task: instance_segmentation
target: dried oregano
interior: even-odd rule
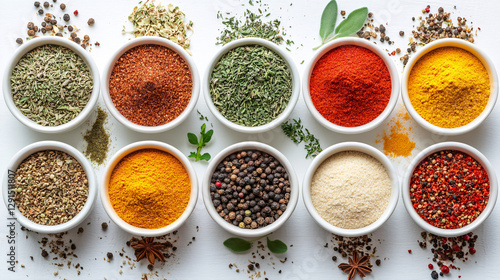
[[[185,20],[185,14],[177,7],[175,7],[170,3],[167,8],[160,3],[157,6],[153,0],[148,4],[149,0],[138,6],[134,7],[133,11],[128,18],[134,26],[134,30],[130,31],[126,31],[124,26],[122,33],[132,33],[135,37],[146,36],[159,36],[170,40],[178,44],[186,50],[190,55],[190,40],[193,30],[193,24],[190,20],[186,25]],[[191,32],[190,36],[187,36],[187,31],[190,30]]]
[[[75,118],[87,104],[93,91],[93,81],[91,71],[83,59],[70,49],[56,45],[45,45],[36,48],[29,52],[21,58],[13,70],[11,78],[11,88],[13,100],[15,104],[23,114],[31,120],[43,126],[56,126],[64,124]]]

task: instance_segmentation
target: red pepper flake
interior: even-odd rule
[[[469,155],[459,151],[451,150],[437,152],[424,159],[415,169],[410,181],[410,196],[413,207],[420,216],[422,218],[430,224],[437,227],[447,229],[452,229],[461,228],[470,224],[482,213],[488,202],[490,189],[489,184],[489,179],[487,173],[478,161]]]
[[[448,266],[444,265],[441,267],[441,271],[445,274],[448,274],[449,272],[449,270]]]
[[[412,252],[412,250],[408,250],[408,253],[411,254]]]
[[[77,11],[79,10],[75,10],[74,13],[75,16],[77,16],[79,12]]]
[[[177,118],[186,108],[191,98],[193,84],[190,70],[187,64],[181,56],[171,49],[157,45],[142,45],[129,50],[118,59],[111,74],[109,82],[109,90],[112,101],[119,112],[130,121],[136,124],[144,126],[157,126],[165,124]]]

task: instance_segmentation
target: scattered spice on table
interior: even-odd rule
[[[212,100],[216,108],[227,120],[243,126],[252,127],[264,125],[276,119],[285,109],[289,103],[292,92],[292,79],[289,67],[284,59],[278,54],[264,46],[256,45],[248,45],[235,48],[224,54],[216,64],[211,74],[209,89]]]
[[[383,135],[380,139],[376,140],[376,144],[377,143],[383,142],[383,151],[385,155],[392,157],[407,157],[411,156],[413,151],[415,147],[415,142],[411,141],[409,135],[412,130],[412,128],[409,124],[411,121],[409,113],[403,108],[391,120],[387,125],[391,129],[388,133],[385,129]]]
[[[378,55],[363,47],[350,45],[336,48],[323,55],[315,65],[311,73],[309,89],[312,101],[316,109],[326,120],[337,125],[347,127],[354,127],[364,125],[374,120],[384,111],[390,99],[392,87],[390,74],[384,62]]]
[[[186,209],[191,193],[191,183],[187,172],[183,164],[174,156],[166,152],[154,149],[142,149],[126,155],[114,168],[109,179],[109,196],[111,204],[119,217],[129,224],[141,228],[153,229],[165,227],[177,220]]]
[[[416,62],[411,71],[408,80],[408,94],[412,105],[420,116],[433,125],[445,128],[455,128],[469,124],[482,113],[488,102],[490,94],[490,81],[488,73],[485,67],[478,58],[471,53],[463,49],[454,47],[442,47],[427,53]]]
[[[124,25],[122,33],[132,33],[135,37],[148,36],[156,36],[168,39],[176,43],[182,47],[191,55],[190,46],[190,39],[193,33],[193,22],[191,21],[185,24],[185,15],[178,7],[174,7],[171,3],[166,7],[160,3],[156,4],[154,0],[151,1],[147,0],[140,6],[135,6],[132,13],[129,15],[128,20],[133,23],[134,29],[130,31],[126,31]],[[187,34],[188,30],[192,33],[188,36]]]
[[[110,137],[108,131],[107,133],[104,127],[107,117],[107,113],[102,109],[98,106],[97,111],[98,113],[95,121],[91,129],[86,132],[84,139],[86,141],[87,145],[86,149],[84,153],[91,161],[99,165],[103,164],[107,156],[109,148]]]
[[[470,224],[480,215],[488,203],[490,187],[488,174],[484,168],[476,159],[465,153],[454,150],[444,150],[442,151],[433,153],[420,162],[415,169],[410,179],[410,196],[413,207],[420,217],[430,224],[438,228],[451,229],[461,228]]]
[[[374,23],[374,13],[370,12],[364,25],[362,29],[355,34],[359,37],[367,39],[368,40],[372,40],[370,39],[377,40],[381,43],[386,43],[393,46],[394,42],[388,35],[387,24],[381,24],[377,26]]]
[[[318,213],[324,220],[333,225],[341,228],[350,229],[355,229],[364,227],[369,225],[376,221],[383,213],[388,206],[391,193],[391,181],[386,169],[378,160],[367,154],[356,151],[343,151],[335,154],[331,156],[318,166],[312,178],[310,189],[312,203]]]
[[[65,152],[54,150],[47,150],[34,153],[27,157],[18,167],[16,171],[14,188],[15,190],[14,201],[21,214],[33,222],[42,225],[58,225],[68,222],[80,212],[86,203],[88,195],[88,181],[86,173],[80,163],[73,157]]]
[[[41,254],[41,258],[49,261],[50,259],[50,264],[59,270],[60,268],[65,266],[69,269],[72,268],[76,270],[77,275],[80,275],[84,268],[78,261],[78,255],[75,253],[79,251],[79,249],[75,240],[69,237],[68,232],[62,232],[64,233],[42,235],[43,237],[38,242],[40,245]],[[39,260],[40,258],[34,255],[33,259]],[[36,234],[37,237],[41,236],[37,233],[33,232],[29,234]]]
[[[356,273],[357,274],[362,278],[366,277],[366,273],[367,274],[372,272],[370,261],[370,257],[365,255],[359,257],[357,253],[358,252],[354,252],[351,259],[351,257],[349,257],[349,263],[342,263],[337,266],[343,271],[343,272],[348,273],[348,279],[351,280],[355,277]]]
[[[254,229],[261,228],[273,223],[287,210],[287,205],[289,201],[291,193],[291,188],[287,171],[283,165],[273,156],[267,153],[256,150],[243,150],[231,154],[224,158],[217,166],[216,170],[212,175],[210,185],[210,193],[212,202],[216,210],[225,221],[241,228]]]
[[[159,126],[167,123],[178,117],[186,108],[191,98],[193,83],[189,67],[184,59],[173,50],[159,45],[142,45],[126,51],[116,62],[109,80],[109,93],[115,107],[123,116],[133,123],[144,126]]]
[[[12,71],[10,82],[13,101],[22,114],[37,124],[44,126],[57,126],[70,122],[80,113],[87,104],[93,91],[93,80],[91,72],[84,60],[72,50],[58,45],[43,45],[32,50],[22,57]]]

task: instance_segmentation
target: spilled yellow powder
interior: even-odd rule
[[[376,143],[383,142],[383,150],[385,155],[392,157],[406,157],[411,156],[412,152],[415,147],[415,143],[410,140],[409,135],[411,131],[411,126],[407,123],[410,122],[410,117],[407,111],[403,107],[396,115],[396,116],[392,118],[391,122],[387,124],[390,128],[390,132],[384,131],[384,134],[381,139],[377,140]]]

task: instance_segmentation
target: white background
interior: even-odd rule
[[[81,275],[76,278],[76,269],[57,268],[51,260],[41,259],[38,241],[44,236],[31,233],[26,240],[26,233],[17,229],[17,255],[19,262],[14,273],[7,271],[7,239],[0,238],[0,279],[140,279],[142,273],[148,273],[145,260],[132,270],[125,266],[122,275],[118,274],[122,259],[117,254],[131,236],[110,223],[98,199],[91,215],[82,225],[86,231],[78,236],[75,229],[69,232],[66,240],[73,239],[77,246],[75,263],[79,262],[84,268]],[[246,267],[250,254],[233,254],[223,247],[222,242],[230,236],[210,219],[200,198],[191,219],[179,230],[178,249],[174,258],[168,259],[164,266],[157,266],[158,275],[148,275],[149,279],[200,279],[248,279],[251,274],[228,269],[228,263],[235,263],[240,267]],[[399,0],[383,1],[339,1],[339,9],[348,11],[367,5],[381,23],[387,23],[388,35],[404,50],[408,41],[399,37],[399,31],[404,30],[407,37],[412,31],[411,16],[418,17],[425,6],[430,4],[434,13],[441,4],[448,11],[454,12],[453,19],[459,16],[465,17],[480,29],[475,44],[480,47],[499,65],[497,23],[500,2],[494,1],[441,1]],[[272,236],[293,245],[282,258],[287,257],[285,265],[274,259],[275,265],[267,258],[261,263],[261,272],[265,271],[270,279],[347,279],[332,261],[333,250],[322,246],[332,238],[313,221],[305,209],[301,197],[294,213],[287,223]],[[427,267],[431,256],[430,250],[421,250],[417,244],[421,230],[410,219],[400,201],[390,220],[380,229],[373,234],[378,256],[384,261],[365,279],[430,279],[430,271]],[[102,45],[92,50],[91,54],[101,71],[113,52],[132,37],[121,33],[123,24],[128,26],[127,17],[138,1],[67,1],[67,11],[73,17],[71,22],[81,28],[80,37],[88,33],[93,41],[98,40]],[[309,60],[313,53],[312,48],[318,44],[319,19],[327,1],[289,1],[269,1],[272,18],[279,18],[295,45],[290,47],[291,53],[302,74],[304,66],[300,62]],[[174,1],[195,24],[191,50],[201,76],[205,75],[209,59],[221,47],[214,45],[222,24],[216,17],[217,11],[242,13],[245,8],[257,9],[248,5],[248,1],[217,0],[211,1]],[[82,135],[91,125],[96,114],[86,123],[69,133],[53,135],[37,133],[25,127],[12,116],[2,99],[0,103],[0,169],[3,174],[11,157],[24,146],[40,140],[57,140],[70,144],[82,151],[85,146]],[[497,279],[500,272],[498,253],[500,249],[500,208],[496,208],[490,217],[476,232],[480,236],[476,245],[477,253],[466,263],[457,263],[461,270],[452,270],[449,279]],[[215,134],[206,151],[214,155],[227,146],[240,141],[257,140],[274,146],[286,155],[293,164],[301,182],[311,160],[304,160],[305,152],[302,146],[296,146],[283,135],[280,128],[258,135],[247,135],[228,130],[211,115],[201,97],[196,107],[213,122]],[[418,144],[412,155],[432,144],[447,140],[466,142],[484,153],[496,168],[500,163],[498,149],[500,109],[497,107],[486,121],[476,130],[463,136],[443,137],[430,134],[413,123],[411,137]],[[0,41],[0,69],[6,69],[6,61],[18,47],[14,40],[18,37],[26,38],[26,23],[32,21],[39,25],[43,17],[37,16],[32,0],[14,1],[1,0],[0,19],[3,35]],[[142,140],[158,140],[171,144],[187,155],[193,149],[185,136],[187,132],[198,132],[201,124],[195,111],[183,124],[168,132],[152,135],[132,132],[110,117],[107,128],[111,134],[111,147],[108,158],[125,145]],[[382,148],[376,141],[390,126],[383,125],[371,132],[358,135],[340,135],[324,129],[310,116],[301,97],[290,118],[302,118],[305,126],[319,138],[323,148],[344,141],[359,141]],[[7,236],[7,212],[3,205],[0,209],[0,236]],[[412,157],[392,159],[401,176]],[[193,163],[200,181],[208,164]],[[109,263],[103,260],[108,251],[114,252],[115,260]],[[108,232],[102,232],[99,225],[105,221],[109,223]],[[86,22],[92,16],[96,22],[94,27],[88,28]],[[104,165],[94,169],[100,179]],[[397,56],[393,58],[402,72],[402,66]],[[194,235],[197,239],[192,245],[186,246]],[[58,7],[53,9],[56,15],[63,16]],[[76,9],[80,12],[76,20],[72,13]],[[131,248],[126,248],[127,255],[134,256]],[[104,107],[102,98],[97,105]],[[399,101],[396,111],[402,106]]]

